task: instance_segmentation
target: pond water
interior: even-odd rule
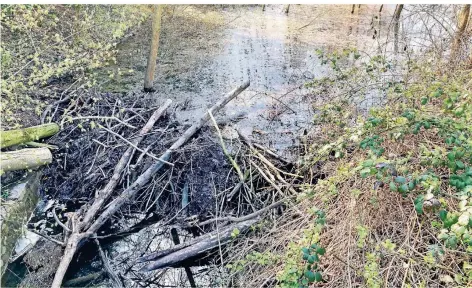
[[[287,16],[284,12],[284,5],[267,5],[264,12],[261,5],[237,6],[201,6],[177,5],[171,7],[172,13],[163,19],[160,49],[155,81],[156,93],[142,95],[159,103],[168,97],[181,104],[176,114],[178,122],[191,124],[209,107],[224,95],[248,78],[251,82],[251,86],[223,109],[221,117],[234,128],[240,129],[247,134],[252,134],[265,145],[281,153],[288,153],[288,148],[298,144],[298,137],[312,120],[314,114],[307,98],[309,91],[303,88],[303,84],[327,73],[314,52],[320,48],[330,51],[340,48],[355,47],[369,53],[377,51],[380,43],[379,39],[386,30],[394,10],[394,5],[385,5],[381,15],[378,11],[380,5],[363,5],[351,14],[352,5],[291,5]],[[120,47],[119,65],[136,70],[134,77],[129,77],[122,82],[128,82],[136,94],[140,96],[150,36],[150,29],[146,24],[135,35]]]

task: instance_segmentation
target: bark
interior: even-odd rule
[[[27,142],[36,141],[43,138],[51,136],[55,134],[59,131],[59,126],[54,123],[45,124],[21,129],[5,131],[0,131],[0,148],[4,148],[23,143]]]
[[[402,4],[398,4],[395,11],[394,16],[394,50],[395,54],[398,53],[398,42],[400,18],[402,10],[404,5]]]
[[[93,273],[80,277],[69,280],[65,282],[64,286],[66,287],[70,287],[79,286],[84,287],[83,283],[84,284],[95,280],[102,276],[105,272],[104,271],[100,271],[100,272]]]
[[[289,3],[287,6],[286,4],[284,11],[287,16],[289,13],[290,5]]]
[[[354,14],[355,10],[355,4],[352,5],[351,14]]]
[[[454,37],[453,44],[451,50],[451,61],[456,61],[460,50],[462,46],[463,41],[465,37],[465,33],[467,25],[469,20],[470,8],[471,4],[468,4],[464,5],[460,12],[458,20],[458,25],[457,30]]]
[[[163,7],[163,5],[155,5],[154,8],[154,12],[152,26],[152,35],[149,54],[148,56],[147,67],[144,83],[144,91],[149,92],[154,91],[153,86],[154,77],[157,58],[158,54],[159,42],[161,27],[161,22]]]
[[[48,164],[52,162],[52,154],[48,148],[42,147],[44,148],[30,148],[8,152],[4,152],[0,153],[0,171],[6,172],[27,169],[32,169]]]
[[[166,254],[164,257],[158,258],[153,262],[148,264],[139,270],[142,271],[147,272],[167,267],[174,266],[188,259],[199,255],[215,248],[221,245],[224,245],[234,239],[233,231],[238,230],[240,234],[246,231],[259,220],[257,219],[252,219],[239,223],[227,227],[210,235],[206,235],[195,238],[192,245]]]
[[[67,242],[65,251],[55,275],[52,288],[58,288],[61,286],[64,276],[71,261],[76,251],[80,241],[86,239],[95,234],[102,225],[128,201],[132,199],[142,186],[146,185],[153,177],[165,164],[161,161],[156,161],[152,166],[139,176],[137,180],[126,189],[114,200],[107,207],[88,229],[83,229],[90,224],[83,222],[74,229]],[[210,118],[209,112],[206,112],[199,121],[190,127],[159,159],[167,161],[173,152],[187,142]],[[230,92],[222,99],[209,109],[215,113],[223,107],[231,100],[238,95],[249,86],[249,80],[239,87]]]
[[[383,9],[383,5],[384,6],[382,3],[379,9],[379,13],[381,13]]]

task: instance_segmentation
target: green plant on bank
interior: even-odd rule
[[[2,5],[0,20],[2,32],[2,37],[0,49],[2,77],[1,81],[2,91],[2,99],[0,107],[1,119],[10,125],[20,124],[18,113],[30,111],[40,115],[49,98],[57,100],[67,86],[76,83],[75,87],[89,88],[98,84],[97,69],[116,62],[117,45],[119,41],[131,27],[138,25],[144,21],[149,13],[147,6],[141,5]],[[59,88],[64,81],[66,87]]]
[[[318,244],[320,234],[326,223],[326,215],[322,210],[314,209],[313,213],[316,217],[312,227],[309,228],[304,231],[304,237],[299,241],[289,243],[287,252],[283,258],[283,269],[279,275],[276,276],[280,287],[308,287],[311,283],[324,281],[319,267],[320,257],[326,253],[325,249]]]
[[[365,151],[367,157],[360,161],[358,166],[350,170],[365,178],[380,184],[373,187],[383,187],[404,197],[412,197],[412,204],[418,215],[436,215],[431,225],[438,229],[438,238],[446,248],[462,250],[472,254],[472,97],[470,90],[471,72],[463,72],[459,75],[437,75],[432,67],[411,62],[412,71],[418,78],[413,83],[406,83],[402,80],[388,81],[378,90],[385,94],[384,105],[380,108],[372,107],[366,117],[357,117],[353,123],[348,124],[353,114],[350,107],[356,106],[362,97],[353,92],[350,96],[342,97],[318,108],[315,124],[324,125],[335,132],[325,133],[329,136],[325,142],[313,145],[313,149],[305,159],[303,164],[330,160],[333,155],[347,155],[354,145]],[[353,79],[371,79],[382,76],[392,68],[391,64],[380,56],[361,63],[356,50],[346,49],[340,53],[326,54],[318,51],[323,64],[331,63],[332,75],[313,81],[307,85],[319,93],[328,91],[330,85],[342,87],[342,81],[353,81]],[[368,254],[364,275],[369,287],[379,287],[380,283],[374,274],[378,273],[376,254]],[[309,188],[312,194],[334,190],[340,182],[332,179],[347,180],[336,171],[325,180],[320,180],[314,188]],[[388,147],[406,141],[417,141],[418,146],[413,148],[404,155],[396,155],[392,158],[384,154]],[[455,280],[459,285],[472,284],[472,271],[470,262],[465,261],[462,273],[456,275]],[[359,239],[358,246],[363,248],[367,227],[357,226]],[[459,200],[457,206],[448,206],[442,197],[451,197]],[[434,253],[428,252],[428,263],[433,263]]]

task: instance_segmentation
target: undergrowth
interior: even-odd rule
[[[330,95],[329,104],[316,105],[315,127],[310,134],[306,153],[300,161],[300,172],[306,175],[302,191],[293,207],[278,220],[280,228],[266,236],[274,241],[256,248],[274,255],[272,262],[263,266],[249,265],[251,271],[243,274],[256,284],[263,277],[272,277],[280,287],[308,287],[322,281],[324,287],[347,287],[348,283],[364,287],[424,287],[439,286],[470,287],[472,283],[472,171],[472,80],[472,72],[458,68],[452,73],[443,72],[431,63],[416,63],[410,60],[406,64],[408,70],[399,78],[395,64],[380,56],[375,56],[366,61],[359,59],[357,50],[350,49],[330,54],[318,53],[324,64],[331,64],[332,74],[307,85],[313,89],[315,95]],[[365,109],[365,87],[370,87],[378,97],[377,102],[371,102],[371,109]],[[323,211],[326,223],[323,227],[315,223],[319,217],[313,211]],[[313,250],[323,246],[323,254],[314,256],[316,261],[307,262]],[[354,80],[364,88],[345,87]]]
[[[143,22],[149,14],[150,9],[144,5],[1,5],[1,12],[1,87],[2,100],[0,106],[1,120],[4,126],[14,127],[25,124],[24,113],[39,116],[48,102],[60,99],[69,86],[75,85],[69,92],[78,88],[88,88],[96,86],[100,80],[98,76],[97,69],[116,63],[117,44],[130,28]],[[110,71],[108,77],[113,78],[118,73],[132,73],[132,71]]]

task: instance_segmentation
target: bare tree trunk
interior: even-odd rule
[[[289,13],[290,4],[288,4],[287,6],[286,4],[284,11],[287,16]]]
[[[394,16],[394,53],[397,54],[398,52],[398,40],[400,19],[401,13],[403,9],[404,4],[398,4],[395,11]]]
[[[381,4],[379,11],[379,13],[381,13],[383,9],[383,6],[385,5]]]
[[[458,25],[451,50],[451,59],[450,57],[451,62],[455,62],[457,60],[458,54],[462,46],[463,39],[465,38],[465,33],[467,25],[469,20],[470,8],[471,4],[468,4],[464,5],[460,12],[458,20]]]
[[[262,10],[264,13],[266,6],[264,3],[262,6]]]
[[[355,4],[352,5],[351,14],[354,14],[355,10]]]
[[[161,26],[161,22],[163,7],[163,5],[155,5],[153,8],[154,12],[152,26],[152,35],[150,49],[147,64],[147,68],[144,83],[144,92],[150,92],[155,91],[153,88],[153,84],[156,64],[158,53],[159,41]]]

